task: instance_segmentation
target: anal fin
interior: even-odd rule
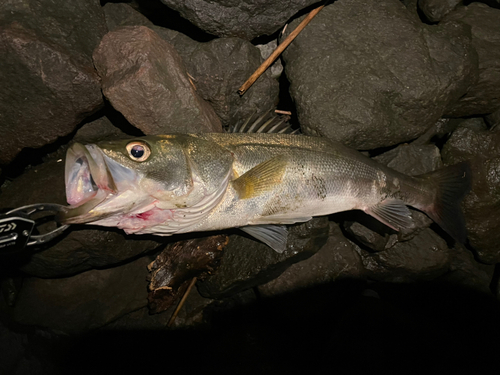
[[[286,250],[287,238],[288,232],[286,227],[282,225],[254,225],[239,228],[243,231],[266,244],[274,250],[279,253],[281,253]]]
[[[232,186],[236,191],[240,199],[246,199],[258,196],[261,194],[271,190],[277,185],[281,183],[287,166],[287,159],[284,155],[279,155],[259,164],[236,179],[232,181]]]
[[[364,210],[367,213],[396,231],[398,231],[402,228],[412,228],[414,225],[410,211],[402,200],[388,198],[371,207]]]

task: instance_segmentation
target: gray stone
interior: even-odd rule
[[[462,161],[469,161],[473,173],[471,191],[465,198],[462,205],[466,221],[469,242],[476,252],[479,260],[486,263],[493,264],[500,261],[500,216],[500,129],[497,127],[491,130],[484,130],[466,127],[459,127],[452,135],[443,148],[442,154],[444,163],[448,165],[455,164]]]
[[[462,7],[451,13],[445,19],[446,22],[451,21],[458,21],[470,26],[472,33],[472,43],[474,48],[477,52],[479,64],[479,79],[468,90],[466,95],[461,98],[457,102],[450,105],[446,112],[447,116],[459,117],[488,114],[500,109],[500,9],[495,9],[483,4],[475,2],[466,7]]]
[[[365,0],[344,1],[340,0],[324,8],[298,36],[283,54],[286,65],[286,73],[290,83],[290,93],[296,105],[298,118],[304,133],[335,139],[359,149],[369,149],[393,145],[413,139],[422,134],[441,117],[446,107],[466,92],[477,68],[468,27],[457,23],[451,23],[430,27],[418,22],[398,0],[385,0],[376,2]],[[302,20],[297,19],[286,30],[287,35]]]
[[[260,115],[274,108],[278,100],[279,88],[278,82],[272,78],[270,71],[266,71],[249,89],[243,96],[238,95],[237,90],[254,72],[260,65],[262,61],[259,50],[249,42],[238,38],[221,38],[205,43],[199,43],[175,31],[156,27],[154,29],[163,39],[172,43],[181,56],[192,79],[198,94],[211,104],[225,127],[234,126],[237,122],[245,120],[256,114]]]
[[[3,151],[0,157],[0,164],[7,164],[25,147],[36,148],[55,141],[59,137],[69,134],[88,115],[100,108],[103,104],[99,80],[92,63],[91,53],[107,30],[99,0],[84,0],[75,2],[22,0],[3,2],[0,6],[0,89],[0,146]]]
[[[85,124],[78,130],[73,138],[73,141],[84,143],[95,143],[107,139],[117,139],[121,138],[128,137],[128,135],[120,130],[119,128],[115,127],[107,117],[101,117],[101,118]]]
[[[217,132],[221,132],[221,124],[213,109],[197,93],[189,78],[179,55],[171,45],[163,40],[152,30],[143,26],[127,26],[112,31],[105,35],[93,56],[95,65],[102,79],[103,92],[113,106],[125,116],[129,122],[147,134]]]
[[[442,167],[441,155],[439,149],[434,145],[423,145],[404,144],[373,158],[382,163],[397,171],[411,176],[415,176],[433,171]]]
[[[132,262],[118,267],[102,270],[92,270],[67,278],[50,279],[30,278],[25,279],[15,307],[8,311],[12,320],[18,324],[48,328],[54,331],[69,334],[78,334],[102,327],[126,314],[144,307],[147,303],[146,277],[148,273],[147,266],[151,259],[144,257]]]
[[[250,40],[263,35],[271,35],[285,25],[288,19],[302,9],[315,3],[315,0],[269,1],[249,0],[244,2],[237,0],[217,0],[213,1],[203,0],[161,0],[164,4],[177,11],[186,19],[208,33],[222,37],[239,37],[243,39]]]
[[[438,22],[442,20],[446,15],[455,9],[458,5],[463,3],[463,0],[418,0],[418,6],[420,10],[424,14],[428,21],[433,22]]]
[[[36,251],[32,248],[28,250],[27,258],[22,270],[28,274],[43,277],[55,277],[66,276],[91,269],[104,267],[122,262],[150,250],[157,248],[161,244],[149,237],[126,235],[121,230],[100,228],[96,230],[84,227],[71,228],[62,236],[47,244],[43,251]],[[54,203],[65,204],[64,163],[58,156],[63,156],[58,153],[56,158],[53,158],[42,164],[32,168],[3,188],[0,197],[0,207],[5,208],[22,206],[35,203]]]
[[[496,111],[485,117],[485,120],[488,125],[492,130],[500,125],[500,109]]]
[[[119,27],[124,26],[143,26],[152,27],[155,25],[150,21],[143,15],[137,11],[132,7],[128,4],[122,3],[106,3],[103,8],[104,13],[107,26],[108,30],[112,31]]]
[[[278,40],[273,40],[265,44],[259,44],[255,46],[260,50],[262,59],[265,60],[275,51],[278,46]],[[283,71],[283,66],[279,57],[272,63],[272,64],[269,68],[272,78],[277,79],[280,77]]]
[[[187,64],[188,70],[192,77],[198,93],[211,104],[225,126],[233,125],[239,121],[247,119],[255,114],[262,114],[276,107],[279,91],[279,84],[271,75],[269,71],[263,74],[257,81],[244,95],[240,96],[237,92],[239,88],[254,72],[258,68],[262,61],[259,50],[249,42],[236,38],[220,38],[200,45],[190,56]]]
[[[198,289],[201,295],[207,298],[225,298],[245,290],[267,282],[277,277],[292,264],[310,257],[320,249],[327,241],[329,230],[329,223],[327,217],[321,217],[302,224],[290,226],[288,236],[287,249],[281,254],[274,251],[267,246],[253,239],[235,235],[230,236],[229,243],[225,248],[221,264],[215,274],[209,277],[204,281],[198,283]]]
[[[361,250],[360,253],[368,277],[373,280],[387,282],[410,282],[422,280],[431,280],[446,273],[448,271],[451,261],[451,251],[447,246],[446,242],[433,231],[430,229],[425,229],[409,241],[403,242],[399,242],[389,249],[381,252],[373,253],[369,253]]]
[[[332,282],[339,279],[348,278],[363,278],[364,268],[360,257],[358,253],[355,249],[356,245],[347,240],[343,235],[338,225],[332,222],[330,225],[330,232],[329,237],[325,245],[315,254],[309,258],[292,265],[277,278],[263,285],[258,286],[260,296],[269,297],[291,292]]]

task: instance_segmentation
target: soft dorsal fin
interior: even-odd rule
[[[287,157],[283,155],[279,155],[259,164],[242,175],[238,178],[232,181],[233,188],[235,189],[240,199],[246,199],[258,196],[272,189],[281,182],[287,166]]]
[[[281,253],[286,250],[287,238],[288,232],[286,226],[280,225],[255,225],[251,226],[241,227],[240,229],[255,238],[263,242],[277,252]]]
[[[367,213],[388,226],[397,231],[398,231],[402,228],[412,228],[414,225],[410,211],[403,201],[396,199],[388,198],[371,207],[364,210]]]

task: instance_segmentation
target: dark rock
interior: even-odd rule
[[[115,127],[107,117],[101,117],[101,118],[85,124],[78,130],[73,138],[73,141],[84,143],[95,143],[107,139],[117,139],[127,137],[127,134],[121,131],[119,128]]]
[[[8,311],[12,320],[18,324],[31,326],[32,325],[48,328],[54,331],[70,334],[77,334],[102,327],[126,314],[144,307],[147,303],[147,291],[146,287],[147,265],[151,260],[147,256],[130,263],[119,267],[102,270],[92,270],[67,278],[51,279],[25,278],[16,306]]]
[[[500,109],[496,111],[485,117],[485,120],[488,125],[492,130],[500,125]]]
[[[425,229],[417,235],[410,241],[403,242],[399,242],[391,248],[381,252],[373,253],[369,253],[361,250],[360,252],[366,272],[367,276],[373,280],[387,282],[409,282],[421,280],[431,280],[447,272],[452,258],[451,251],[447,246],[446,242],[433,231],[430,229]]]
[[[452,11],[460,4],[464,1],[462,0],[418,0],[418,6],[420,10],[430,22],[438,22],[442,20],[442,18]]]
[[[238,95],[237,90],[254,72],[260,65],[262,61],[259,50],[249,42],[236,38],[221,38],[205,43],[199,43],[192,40],[175,31],[158,28],[154,28],[162,38],[172,43],[181,56],[186,65],[187,70],[192,78],[198,94],[211,104],[224,126],[228,127],[242,120],[246,120],[255,114],[262,114],[274,108],[278,100],[279,88],[278,82],[271,77],[271,72],[266,71],[243,96]]]
[[[445,19],[446,22],[451,21],[458,21],[470,26],[472,33],[472,42],[473,46],[477,52],[479,63],[479,77],[476,83],[471,86],[466,95],[461,98],[456,103],[452,103],[446,112],[446,116],[460,117],[492,113],[500,108],[500,9],[491,8],[484,4],[475,2],[466,7],[462,7],[451,13]]]
[[[490,285],[493,279],[494,275],[495,266],[482,264],[476,261],[472,253],[461,246],[456,246],[452,251],[452,261],[450,265],[450,272],[444,275],[437,280],[444,281],[448,283],[463,286],[481,293],[491,295]]]
[[[347,240],[343,235],[338,225],[332,222],[330,225],[330,234],[327,242],[318,252],[309,258],[292,265],[277,278],[265,284],[258,287],[261,296],[268,297],[329,283],[341,278],[363,278],[364,268],[360,257],[355,249],[356,245]]]
[[[124,26],[142,26],[153,27],[154,24],[150,21],[143,15],[137,11],[128,4],[122,3],[106,3],[103,8],[104,13],[107,26],[108,30],[112,31],[119,27]]]
[[[167,310],[176,300],[182,296],[193,278],[201,279],[208,274],[212,274],[216,270],[223,255],[223,248],[228,244],[228,236],[220,234],[214,236],[190,239],[169,244],[148,267],[149,271],[152,273],[149,288],[150,292],[148,297],[150,310],[153,313],[157,313]]]
[[[125,116],[129,122],[147,134],[217,132],[221,131],[220,122],[213,110],[196,92],[195,88],[190,81],[180,57],[173,47],[162,39],[152,30],[143,26],[127,26],[107,33],[94,53],[94,63],[102,79],[103,92],[113,106]]]
[[[425,145],[404,144],[373,158],[382,163],[395,170],[411,176],[415,176],[433,171],[442,167],[441,155],[439,149],[434,145]]]
[[[132,330],[163,330],[168,329],[167,325],[176,307],[175,305],[160,314],[151,314],[149,309],[145,308],[129,313],[101,329],[105,330],[117,330],[121,331]],[[204,309],[214,301],[211,299],[203,298],[194,287],[190,293],[170,328],[177,329],[198,328],[206,324],[207,317]]]
[[[321,217],[302,224],[289,227],[287,249],[281,254],[274,251],[267,246],[255,240],[237,235],[230,236],[229,242],[224,251],[224,256],[216,273],[197,285],[201,295],[208,298],[223,298],[267,282],[277,277],[292,264],[310,257],[322,247],[327,240],[329,229],[329,223],[327,217]]]
[[[254,0],[242,2],[238,0],[218,0],[214,1],[198,0],[183,1],[179,0],[161,0],[164,4],[177,11],[186,19],[208,33],[222,37],[239,37],[243,39],[250,40],[262,35],[271,35],[285,25],[288,19],[302,9],[318,1],[315,0],[303,0],[262,2],[258,0]]]
[[[78,228],[70,228],[69,232],[47,244],[48,248],[35,253],[33,248],[27,249],[22,270],[29,274],[41,277],[55,277],[66,276],[98,267],[104,267],[121,262],[158,247],[161,243],[152,240],[148,237],[125,235],[121,230],[99,228],[99,230]],[[52,159],[42,164],[32,168],[5,187],[0,195],[0,207],[5,208],[22,206],[35,203],[54,203],[65,204],[64,169],[64,162],[60,159]]]
[[[0,66],[0,130],[2,134],[0,145],[3,151],[0,157],[0,164],[9,163],[25,147],[39,147],[53,142],[59,137],[69,134],[85,117],[99,108],[103,103],[99,80],[89,59],[92,43],[88,45],[89,55],[83,54],[86,50],[81,42],[70,48],[57,37],[52,39],[39,29],[30,29],[31,24],[26,25],[16,21],[10,22],[4,18],[0,27]],[[74,33],[81,38],[87,33],[90,42],[97,32],[85,25],[79,14],[63,13],[65,18],[74,16],[76,24],[82,27]],[[55,22],[52,34],[70,37],[70,30],[61,29],[59,24]],[[41,16],[30,15],[31,17],[43,20],[44,11]]]
[[[252,87],[242,96],[238,95],[237,90],[254,72],[258,68],[262,61],[259,50],[249,42],[236,38],[220,38],[200,45],[188,58],[187,68],[192,77],[198,93],[211,104],[225,126],[230,126],[241,120],[245,120],[255,114],[261,114],[275,108],[278,100],[279,86],[278,82],[272,78],[269,71],[262,75]]]
[[[385,250],[388,246],[391,247],[397,240],[397,235],[385,233],[383,235],[371,229],[356,221],[352,222],[345,222],[344,226],[347,232],[359,243],[370,248],[371,250],[376,251],[381,251]]]
[[[474,248],[480,261],[491,264],[500,262],[500,249],[498,245],[500,241],[500,219],[499,215],[500,209],[500,132],[498,128],[490,130],[483,130],[466,127],[460,127],[452,135],[443,148],[442,154],[444,163],[449,165],[468,160],[473,171],[471,192],[467,195],[462,203],[470,245]]]
[[[283,54],[286,65],[286,73],[290,83],[290,93],[296,104],[298,119],[305,134],[319,135],[338,140],[359,149],[369,149],[392,145],[413,139],[422,134],[439,119],[450,102],[455,101],[464,94],[475,76],[476,66],[468,26],[452,23],[431,27],[420,24],[398,0],[386,0],[375,2],[364,0],[338,1],[324,8],[298,36]],[[287,35],[302,20],[297,18],[286,30]]]

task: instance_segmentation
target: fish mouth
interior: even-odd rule
[[[59,221],[64,224],[85,223],[97,220],[103,215],[94,215],[92,211],[98,205],[103,202],[111,195],[117,194],[118,190],[113,177],[112,172],[106,159],[109,159],[101,150],[97,145],[84,145],[76,143],[68,149],[66,156],[65,173],[66,196],[67,201],[70,205],[65,212],[58,217]]]

